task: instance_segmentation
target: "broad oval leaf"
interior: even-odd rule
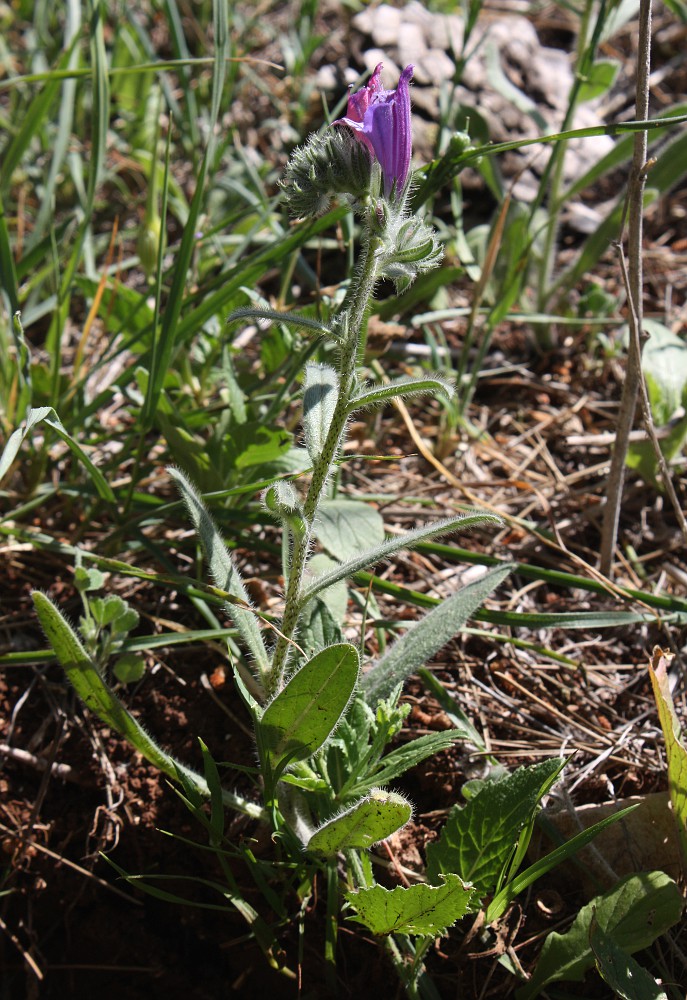
[[[293,760],[304,760],[320,749],[335,729],[349,704],[357,683],[360,666],[357,648],[347,643],[340,643],[325,648],[310,659],[294,674],[266,708],[259,725],[261,741],[275,766],[286,758]]]
[[[412,806],[404,797],[396,793],[380,789],[372,789],[369,795],[350,808],[323,824],[308,841],[307,850],[330,857],[345,849],[365,849],[383,840],[407,824],[412,817]]]

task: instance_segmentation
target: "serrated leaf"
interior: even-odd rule
[[[306,845],[308,850],[325,856],[331,857],[346,849],[366,849],[385,839],[408,823],[412,817],[412,806],[404,797],[396,793],[378,789],[372,789],[369,795],[346,810],[324,823],[312,836]]]
[[[312,462],[316,462],[321,455],[329,430],[339,394],[339,378],[335,369],[325,364],[307,363],[305,371],[303,401],[303,423],[306,446]]]
[[[200,538],[212,577],[217,586],[246,604],[246,610],[234,604],[226,604],[227,613],[232,617],[244,641],[250,650],[260,674],[264,677],[269,671],[269,659],[260,628],[252,611],[248,610],[250,599],[239,573],[235,567],[219,531],[202,501],[184,475],[178,469],[168,468],[168,473],[176,482],[195,528]]]
[[[598,896],[580,910],[571,927],[564,935],[553,931],[546,939],[535,971],[529,982],[516,993],[517,1000],[532,1000],[548,983],[561,980],[582,982],[586,972],[594,965],[594,957],[589,940],[591,924],[594,914],[602,931],[612,936],[616,945],[629,955],[650,945],[681,918],[683,906],[682,896],[675,882],[662,872],[655,871],[627,876],[605,894]]]
[[[512,566],[506,565],[491,570],[475,581],[467,585],[423,617],[392,645],[382,658],[363,676],[362,686],[368,701],[371,705],[388,696],[397,684],[401,683],[419,667],[424,665],[440,649],[446,644],[492,592],[511,572]]]
[[[354,892],[347,892],[346,897],[358,913],[348,918],[365,925],[373,934],[384,935],[395,933],[404,934],[441,936],[458,920],[468,912],[474,890],[457,876],[449,874],[440,887],[421,884],[389,890],[380,885]]]
[[[501,524],[501,520],[494,515],[478,511],[448,519],[443,519],[434,523],[388,540],[366,551],[360,552],[331,570],[322,574],[316,579],[306,585],[301,600],[304,605],[317,594],[341,580],[348,578],[405,548],[411,548],[428,539],[462,530],[467,530],[478,525],[486,523]],[[512,567],[507,566],[505,576]]]
[[[453,387],[447,380],[437,376],[431,377],[408,377],[396,379],[387,385],[364,389],[359,392],[351,401],[348,407],[349,414],[361,409],[371,406],[380,405],[392,399],[400,397],[405,398],[413,395],[426,394],[441,395],[451,399],[455,392]]]
[[[512,852],[522,829],[531,820],[542,793],[542,789],[549,779],[563,765],[560,759],[552,759],[527,767],[521,768],[499,780],[487,783],[465,806],[454,806],[449,813],[439,839],[427,846],[427,878],[435,884],[442,874],[455,873],[474,884],[478,895],[490,894],[495,889],[502,871]]]
[[[649,667],[650,677],[665,742],[668,771],[668,782],[671,801],[684,863],[687,867],[687,749],[683,741],[683,731],[674,707],[668,675],[668,667],[673,655],[665,653],[660,647],[655,647]]]
[[[613,936],[604,932],[599,925],[594,916],[591,922],[590,943],[594,956],[597,970],[606,983],[613,989],[615,995],[623,1000],[669,1000],[666,992],[657,984],[656,980],[615,942]]]
[[[367,549],[374,548],[385,541],[384,524],[379,513],[373,507],[358,501],[338,499],[324,502],[319,506],[314,531],[318,539],[329,553],[340,562],[347,560]]]
[[[335,729],[349,704],[357,683],[359,671],[359,656],[356,648],[346,642],[324,648],[304,664],[292,677],[266,708],[259,724],[261,739],[270,755],[275,769],[285,759],[304,760],[322,747]]]

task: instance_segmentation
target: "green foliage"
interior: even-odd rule
[[[296,671],[265,709],[257,726],[258,743],[266,752],[274,770],[278,770],[291,761],[307,759],[319,750],[333,733],[346,710],[357,684],[359,671],[359,656],[355,647],[344,643],[325,647]]]
[[[589,939],[594,955],[597,970],[604,980],[621,1000],[668,1000],[668,995],[657,983],[654,978],[616,943],[613,937],[602,930],[596,919],[592,917]]]
[[[412,806],[404,797],[396,793],[373,787],[368,796],[334,817],[324,822],[312,835],[306,845],[308,851],[328,857],[333,857],[341,851],[353,849],[363,850],[385,839],[408,823],[412,817]]]
[[[687,343],[656,320],[644,319],[643,326],[649,336],[642,353],[642,368],[646,382],[653,420],[657,431],[662,434],[660,441],[661,450],[668,462],[683,450],[687,437]],[[637,469],[646,481],[655,484],[658,467],[655,452],[650,441],[630,443],[626,462],[632,468]]]
[[[497,887],[524,827],[531,822],[542,794],[543,786],[561,771],[562,761],[548,760],[536,765],[522,768],[496,781],[487,781],[475,796],[463,806],[454,806],[448,816],[439,840],[427,846],[427,874],[430,882],[437,883],[440,876],[453,872],[474,886],[478,897],[492,892]],[[489,836],[485,838],[485,830],[489,830]]]
[[[438,887],[420,884],[405,888],[400,886],[390,891],[380,885],[347,893],[346,897],[357,912],[350,919],[362,924],[376,935],[398,934],[443,936],[450,927],[469,912],[474,890],[456,875],[447,875]]]
[[[583,981],[586,972],[594,966],[595,958],[590,939],[593,920],[604,935],[611,938],[615,949],[619,949],[628,956],[650,945],[663,933],[680,919],[684,905],[680,891],[674,881],[662,872],[650,872],[624,877],[611,890],[597,897],[579,911],[570,929],[564,935],[553,931],[546,939],[534,974],[527,984],[517,992],[517,1000],[528,1000],[537,996],[548,983],[562,980],[571,981]]]
[[[308,224],[291,228],[275,197],[276,169],[245,154],[236,131],[217,127],[245,78],[268,87],[248,61],[233,62],[234,38],[250,50],[251,5],[197,4],[195,34],[187,36],[177,3],[165,4],[171,60],[156,51],[157,18],[111,10],[97,0],[86,32],[79,3],[68,4],[64,19],[44,4],[34,11],[44,47],[21,54],[27,64],[54,68],[0,81],[8,128],[0,138],[0,290],[11,322],[0,319],[0,418],[7,438],[0,460],[0,478],[15,470],[31,502],[39,503],[49,452],[34,443],[42,424],[69,449],[57,491],[83,509],[84,523],[96,510],[112,545],[130,531],[129,559],[84,552],[38,534],[34,542],[75,561],[74,584],[83,606],[78,632],[41,592],[32,599],[51,647],[82,702],[180,787],[179,794],[205,831],[223,877],[205,886],[242,915],[272,965],[280,965],[277,933],[297,895],[304,907],[318,885],[328,885],[326,954],[333,957],[341,883],[352,919],[385,938],[410,997],[423,981],[423,956],[434,940],[491,894],[484,922],[496,921],[519,892],[593,836],[590,830],[520,873],[539,802],[563,766],[553,759],[465,790],[468,802],[452,810],[438,841],[428,847],[427,883],[390,891],[375,883],[369,849],[411,821],[412,805],[388,784],[463,738],[484,750],[482,738],[458,704],[440,693],[424,667],[472,616],[510,626],[602,627],[646,620],[645,613],[601,612],[530,616],[480,608],[514,567],[504,562],[442,602],[387,581],[375,585],[430,610],[388,647],[381,625],[375,657],[360,670],[369,650],[346,642],[347,581],[403,550],[428,545],[439,535],[501,524],[494,514],[473,510],[388,538],[378,509],[336,494],[349,417],[359,411],[426,394],[461,413],[475,384],[466,362],[476,342],[478,369],[493,329],[516,301],[546,317],[603,251],[620,224],[620,201],[555,281],[551,265],[563,200],[629,160],[632,129],[662,130],[685,119],[685,107],[673,108],[658,121],[573,131],[567,126],[577,104],[609,90],[616,66],[596,57],[609,22],[603,3],[577,55],[577,79],[561,134],[540,138],[552,148],[533,207],[507,202],[493,156],[540,139],[490,146],[483,117],[465,108],[447,126],[451,134],[408,198],[392,205],[379,198],[370,157],[343,129],[329,130],[293,155],[283,188],[293,214],[323,213],[333,199],[345,203]],[[188,595],[211,627],[188,635],[228,642],[236,686],[248,710],[260,758],[251,769],[260,803],[225,790],[220,768],[202,741],[203,774],[197,774],[164,751],[118,698],[117,687],[145,680],[143,650],[184,640],[177,634],[133,638],[139,614],[108,587],[107,571],[139,577]],[[489,312],[478,343],[470,330],[460,372],[409,374],[375,385],[362,364],[370,309],[387,318],[425,304],[465,271],[441,260],[442,248],[433,229],[414,212],[449,185],[454,218],[444,235],[459,250]],[[644,979],[627,956],[669,926],[677,911],[672,887],[645,882],[622,899],[628,922],[599,898],[597,924],[585,914],[574,942],[585,969],[596,963],[618,992]],[[275,120],[298,130],[309,107],[307,61],[321,41],[311,30],[317,4],[307,0],[296,26],[279,38],[288,72],[283,95],[269,94]],[[155,471],[170,460],[180,467],[169,469],[198,536],[212,585],[172,572],[161,530],[177,513],[161,494]],[[644,356],[655,419],[665,427],[685,398],[684,344],[657,328]],[[253,605],[241,572],[244,544],[268,547],[275,520],[281,528],[285,603],[280,621]],[[399,700],[404,680],[422,670],[457,728],[393,745],[409,711]],[[565,141],[591,134],[618,134],[615,149],[566,192],[561,181]],[[465,233],[458,174],[469,163],[476,165],[499,204],[491,225]],[[335,291],[324,290],[312,256],[336,251],[335,224],[347,241],[354,232],[350,204],[357,212],[359,256],[351,238],[348,281]],[[684,825],[684,748],[660,681],[675,816]],[[228,808],[266,825],[276,849],[257,861],[248,845],[231,842]],[[650,179],[657,196],[684,179],[685,142],[682,136],[658,155]],[[536,985],[580,971],[553,935]],[[538,110],[507,82],[492,49],[488,64],[499,86],[541,126]],[[241,862],[258,889],[256,906],[244,899],[234,871]],[[683,447],[687,426],[678,419],[664,440],[669,458]],[[131,259],[118,260],[107,245],[117,217]],[[381,278],[391,278],[403,295],[372,306]],[[651,594],[646,603],[683,615],[678,601]],[[162,900],[183,901],[151,879],[141,887]],[[81,335],[75,349],[64,350],[76,307]],[[139,569],[143,547],[158,559],[164,572]],[[657,926],[634,933],[652,905],[659,909]],[[609,310],[609,303],[590,293],[581,310]],[[295,448],[297,401],[301,392],[303,445]],[[222,606],[236,629],[222,630],[213,613]],[[466,47],[480,4],[466,8]],[[94,332],[102,333],[101,353],[86,351]],[[118,449],[134,459],[122,480]],[[304,307],[292,310],[296,274]],[[456,82],[469,51],[457,56]],[[233,557],[241,525],[241,557]],[[566,587],[589,584],[566,576]],[[16,219],[29,222],[21,239]]]
[[[656,647],[653,653],[649,668],[650,677],[664,739],[667,764],[669,792],[683,860],[683,870],[687,870],[687,748],[684,729],[677,714],[672,695],[668,672],[668,668],[673,656]]]

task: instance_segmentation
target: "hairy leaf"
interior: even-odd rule
[[[449,874],[440,887],[421,884],[389,890],[380,885],[354,892],[347,892],[346,897],[356,910],[356,915],[348,918],[364,925],[375,934],[384,935],[395,933],[404,934],[441,936],[458,920],[468,912],[474,890],[457,876]]]
[[[205,779],[180,763],[160,748],[108,687],[74,631],[59,611],[46,596],[39,592],[34,592],[32,596],[35,608],[45,634],[76,692],[81,699],[102,721],[120,734],[147,760],[171,778],[178,780],[181,773],[202,796],[208,797],[210,793]],[[223,790],[224,805],[258,818],[262,817],[262,810],[258,806]]]
[[[264,676],[269,671],[269,661],[267,652],[255,614],[249,609],[250,599],[242,580],[233,562],[219,531],[202,501],[185,476],[177,469],[169,468],[168,473],[176,482],[201,541],[211,574],[217,586],[246,604],[246,609],[233,604],[226,604],[227,613],[232,617],[240,634],[250,651],[260,674]]]
[[[442,395],[450,399],[454,394],[455,390],[447,380],[437,375],[430,377],[406,377],[395,380],[386,385],[363,388],[350,402],[347,412],[352,413],[359,409],[381,404],[398,397],[406,397],[419,394],[425,394]]]
[[[304,760],[321,748],[337,726],[349,703],[357,683],[359,671],[359,656],[356,648],[346,642],[324,648],[304,664],[292,677],[266,708],[259,725],[262,739],[276,768],[287,757],[292,760]]]
[[[396,793],[378,789],[372,789],[369,795],[351,807],[326,822],[312,835],[306,847],[310,851],[330,857],[345,849],[365,849],[388,837],[409,822],[412,817],[412,806],[404,797]]]
[[[305,587],[301,600],[304,604],[322,590],[365,569],[405,548],[411,548],[423,541],[436,536],[470,528],[485,523],[501,524],[500,518],[484,512],[475,512],[448,519],[443,519],[434,523],[388,540],[375,547],[352,556],[336,568],[324,573]],[[512,569],[509,563],[500,568],[485,575],[484,579],[502,572],[504,578]],[[475,607],[485,598],[498,583],[492,583],[490,590],[486,591]],[[479,580],[463,589],[462,593],[483,581]],[[472,607],[466,617],[474,610]]]
[[[339,377],[334,368],[325,364],[307,363],[305,372],[303,398],[303,425],[307,450],[312,461],[316,462],[322,453],[339,395]]]
[[[388,696],[391,690],[424,664],[451,639],[472,614],[478,609],[485,599],[511,572],[512,566],[506,565],[491,570],[475,581],[468,584],[430,612],[396,641],[380,660],[364,675],[362,684],[368,702],[372,704]],[[488,515],[475,515],[488,520]]]

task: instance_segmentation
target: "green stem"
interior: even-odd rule
[[[302,581],[308,554],[310,550],[314,520],[328,480],[335,464],[346,424],[349,404],[356,381],[358,356],[363,344],[368,310],[378,276],[379,254],[383,241],[379,235],[371,235],[368,222],[368,237],[364,245],[363,258],[347,292],[340,315],[344,335],[339,362],[339,394],[329,430],[320,456],[315,462],[309,488],[303,505],[304,533],[294,539],[291,564],[280,636],[275,648],[270,679],[270,695],[281,688],[288,657],[289,647],[295,632],[301,610]]]

